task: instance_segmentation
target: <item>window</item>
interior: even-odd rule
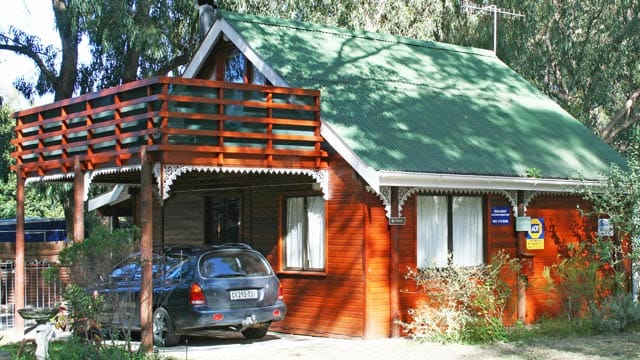
[[[448,254],[452,253],[452,265],[457,266],[472,266],[482,264],[484,257],[482,197],[448,196],[417,196],[417,212],[418,216],[417,225],[417,267],[425,267],[429,266],[444,267],[448,262]]]
[[[290,197],[286,199],[284,232],[284,266],[286,270],[300,270],[323,271],[325,264],[325,218],[324,199],[320,196],[309,196],[305,197]]]
[[[246,58],[243,54],[236,50],[230,52],[230,54],[226,57],[224,67],[224,76],[223,80],[227,82],[240,83],[249,83],[261,85],[266,85],[267,81],[264,75],[254,66]]]
[[[219,244],[241,242],[241,217],[240,213],[241,209],[241,203],[240,196],[226,195],[210,196],[205,198],[205,244]]]

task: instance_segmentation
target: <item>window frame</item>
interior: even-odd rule
[[[444,266],[454,266],[452,257],[448,256],[454,253],[454,237],[453,214],[453,200],[458,197],[471,198],[480,198],[481,230],[481,250],[482,263],[475,265],[463,265],[460,267],[466,267],[487,264],[488,240],[487,209],[487,196],[480,194],[465,194],[453,193],[449,194],[427,193],[416,195],[415,207],[416,221],[416,230],[415,255],[416,267],[422,267],[421,263],[426,263],[430,259],[420,259],[419,245],[419,238],[420,230],[419,228],[420,218],[419,204],[418,197],[442,197],[447,199],[447,209],[446,213],[447,217],[447,264]],[[440,266],[425,265],[431,268]]]
[[[227,60],[228,59],[234,56],[240,55],[244,61],[243,64],[244,69],[243,76],[243,81],[239,83],[267,86],[272,86],[271,82],[267,79],[265,74],[260,71],[238,48],[230,44],[225,44],[216,52],[217,54],[215,60],[212,80],[222,81],[226,81],[225,79]],[[256,83],[257,76],[256,72],[261,73],[265,83]]]
[[[280,199],[279,244],[279,262],[280,264],[278,274],[299,274],[321,276],[327,275],[328,269],[328,240],[327,231],[328,227],[327,214],[327,202],[322,194],[315,192],[294,192],[280,195]],[[287,203],[288,199],[295,198],[304,198],[307,204],[306,198],[315,197],[321,199],[323,206],[323,229],[324,237],[322,241],[323,250],[322,257],[323,268],[310,268],[307,261],[309,257],[308,252],[303,252],[302,267],[291,267],[287,266],[286,251],[287,247],[286,240],[286,235],[288,210]],[[308,210],[305,205],[305,218],[308,224]],[[304,245],[305,249],[308,240],[305,233]]]
[[[233,239],[233,243],[243,242],[244,236],[244,226],[243,222],[244,200],[241,192],[237,191],[231,192],[213,192],[204,196],[204,211],[203,218],[204,224],[203,244],[208,246],[213,245],[225,244],[224,237],[219,237],[215,236],[216,232],[213,228],[214,223],[211,219],[214,211],[213,207],[216,201],[222,202],[225,224],[232,224],[231,222],[227,222],[227,208],[231,206],[235,203],[237,206],[238,217],[237,230],[237,239]],[[226,226],[224,230],[231,230],[231,228],[227,229]],[[217,233],[217,235],[222,235],[222,233]]]

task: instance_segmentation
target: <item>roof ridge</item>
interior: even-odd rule
[[[252,24],[261,24],[278,27],[306,31],[329,34],[337,36],[369,40],[383,42],[393,44],[401,44],[405,45],[459,53],[464,53],[493,58],[497,58],[492,51],[489,50],[446,43],[428,40],[421,40],[404,36],[389,34],[358,29],[350,29],[337,26],[318,24],[289,19],[286,19],[248,14],[244,14],[225,11],[220,11],[220,16],[224,19]]]

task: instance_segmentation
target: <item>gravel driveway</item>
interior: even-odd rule
[[[229,334],[221,337],[209,338],[190,338],[185,346],[185,339],[176,347],[158,350],[159,353],[177,360],[201,360],[214,358],[300,360],[336,360],[340,359],[357,360],[361,359],[378,360],[401,359],[405,360],[444,359],[559,359],[563,360],[574,359],[588,360],[603,359],[640,359],[640,332],[627,333],[595,336],[591,337],[544,340],[535,341],[526,345],[513,343],[477,346],[465,345],[446,345],[430,343],[418,343],[405,339],[350,340],[300,336],[270,332],[264,339],[249,341],[236,334]]]

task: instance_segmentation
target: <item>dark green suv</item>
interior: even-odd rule
[[[181,335],[200,333],[211,330],[240,331],[245,338],[253,339],[265,336],[272,321],[283,320],[287,311],[279,281],[265,257],[245,244],[227,244],[206,248],[194,247],[168,248],[161,254],[153,255],[153,297],[154,309],[153,322],[154,344],[160,346],[173,346],[179,342]],[[99,292],[106,296],[106,306],[101,321],[105,327],[139,330],[140,326],[139,298],[141,275],[139,256],[133,256],[112,271],[107,281],[99,286]]]

